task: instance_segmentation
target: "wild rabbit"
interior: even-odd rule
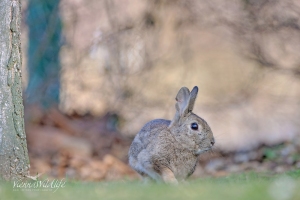
[[[129,165],[145,178],[150,178],[158,181],[162,181],[168,183],[178,183],[178,180],[183,180],[193,173],[197,164],[199,155],[211,149],[215,142],[212,132],[207,122],[192,112],[199,88],[196,85],[191,92],[186,87],[182,87],[179,91],[176,97],[176,113],[172,121],[163,119],[156,119],[149,122],[145,125],[135,137],[130,147],[129,154]]]

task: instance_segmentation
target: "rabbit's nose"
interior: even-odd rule
[[[215,139],[213,137],[211,141],[211,145],[212,147],[215,143]]]

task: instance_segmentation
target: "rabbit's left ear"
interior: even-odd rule
[[[198,88],[196,85],[192,90],[190,94],[188,109],[188,112],[192,112],[192,111],[194,107],[195,101],[197,97],[198,92]]]

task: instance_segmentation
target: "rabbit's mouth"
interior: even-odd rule
[[[211,147],[207,147],[209,148],[201,149],[196,150],[194,154],[198,156],[199,155],[208,151],[211,150]]]

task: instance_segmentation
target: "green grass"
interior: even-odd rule
[[[186,183],[181,184],[177,186],[151,183],[149,184],[143,184],[138,181],[108,182],[100,182],[96,183],[88,182],[77,182],[67,181],[65,188],[59,188],[56,192],[46,191],[14,191],[12,183],[1,183],[0,190],[0,199],[7,200],[13,199],[16,200],[20,199],[24,200],[28,199],[32,200],[63,199],[83,200],[96,199],[100,200],[121,199],[140,200],[165,199],[163,200],[172,199],[184,200],[191,199],[202,199],[206,200],[223,199],[229,199],[254,200],[261,199],[265,200],[272,199],[277,200],[300,199],[300,170],[299,170],[277,175],[272,175],[265,173],[246,173],[219,178],[210,178],[190,180]]]

